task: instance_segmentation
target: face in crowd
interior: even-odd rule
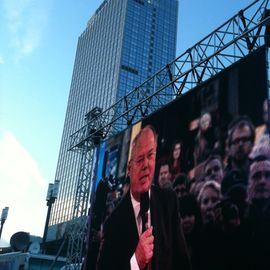
[[[263,199],[269,199],[270,197],[270,161],[268,160],[260,160],[262,161],[257,161],[252,163],[250,167],[249,178],[248,192],[248,196],[250,200]]]
[[[130,179],[131,190],[132,194],[137,201],[141,200],[140,199],[140,194],[146,192],[150,189],[154,175],[156,159],[156,150],[157,148],[156,137],[153,130],[149,127],[144,127],[135,139],[133,145],[131,154],[131,158],[128,167]]]
[[[174,180],[173,186],[173,190],[174,190],[178,198],[182,198],[184,196],[188,194],[188,184],[189,180],[186,174],[182,173],[179,173]]]
[[[181,145],[180,143],[176,143],[174,146],[173,153],[173,158],[174,160],[178,160],[180,158],[181,150]]]
[[[185,183],[181,183],[179,184],[178,184],[173,188],[176,193],[177,197],[180,198],[187,194],[187,188]]]
[[[237,163],[241,163],[247,159],[252,149],[253,145],[252,137],[250,128],[248,125],[244,125],[238,127],[234,130],[231,136],[230,153],[231,158]]]
[[[221,197],[220,192],[220,185],[217,183],[212,181],[210,182],[206,182],[202,188],[199,194],[198,198],[199,200],[201,213],[202,219],[203,224],[207,224],[215,221],[215,208]]]
[[[182,216],[181,219],[183,230],[184,234],[186,235],[190,234],[193,230],[195,225],[195,215],[190,214],[188,215]]]
[[[200,119],[200,124],[199,122],[200,128],[203,131],[205,131],[210,127],[211,123],[211,115],[209,113],[205,113],[205,115],[204,113]]]
[[[165,165],[161,165],[159,172],[158,180],[159,184],[159,185],[161,188],[170,184],[171,184],[171,175],[170,171],[169,166],[168,164],[163,164]]]
[[[206,181],[210,181],[213,180],[221,184],[222,181],[224,176],[223,166],[220,159],[218,158],[213,158],[207,162],[204,169],[205,179]]]

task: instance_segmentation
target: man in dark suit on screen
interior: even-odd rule
[[[124,270],[140,270],[144,269],[161,270],[183,270],[190,269],[190,264],[179,218],[176,195],[171,190],[163,190],[153,186],[152,185],[155,170],[157,143],[157,136],[154,130],[151,126],[145,126],[135,138],[132,144],[131,158],[128,165],[128,169],[130,180],[130,192],[128,192],[119,205],[114,211],[104,226],[104,236],[97,265],[97,270],[107,270],[111,269]]]

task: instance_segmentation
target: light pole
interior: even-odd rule
[[[9,207],[6,207],[2,209],[1,220],[0,236],[0,240],[1,238],[2,232],[5,221],[6,220],[8,215]]]
[[[43,252],[44,252],[44,248],[47,236],[48,227],[50,216],[52,206],[56,199],[58,194],[59,186],[60,181],[56,179],[54,183],[50,183],[48,187],[48,190],[46,198],[48,208],[45,225],[44,230],[42,245]]]

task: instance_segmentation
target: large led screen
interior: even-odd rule
[[[106,180],[111,190],[108,194],[104,213],[104,222],[122,198],[127,177],[127,166],[129,159],[132,140],[143,127],[150,125],[157,131],[158,139],[155,174],[152,184],[165,188],[174,190],[179,200],[179,209],[184,233],[194,269],[250,269],[242,266],[251,266],[255,269],[264,265],[267,252],[267,242],[270,238],[269,226],[270,214],[270,164],[267,168],[270,158],[267,75],[267,50],[264,46],[223,71],[179,97],[163,108],[100,145],[95,178],[97,188],[101,178]],[[189,216],[194,216],[193,221],[187,221]],[[205,196],[210,192],[212,197]],[[253,226],[258,223],[262,226]],[[100,230],[101,226],[94,230]]]

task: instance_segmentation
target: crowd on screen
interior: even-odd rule
[[[256,128],[247,116],[239,116],[228,125],[225,143],[221,141],[215,127],[211,126],[211,115],[207,113],[201,117],[193,153],[192,153],[194,168],[188,171],[184,169],[184,160],[181,152],[183,145],[179,138],[172,143],[170,153],[165,157],[160,157],[157,163],[157,174],[154,183],[162,188],[174,189],[179,201],[179,213],[181,217],[182,225],[192,263],[193,269],[216,269],[270,269],[269,257],[270,253],[269,245],[270,240],[270,144],[267,124]],[[123,195],[128,191],[128,180],[107,194],[106,209],[103,221],[108,217]],[[101,240],[102,225],[97,233],[95,241]],[[268,112],[263,116],[266,124],[268,121]]]

